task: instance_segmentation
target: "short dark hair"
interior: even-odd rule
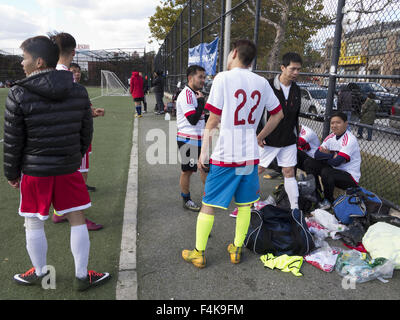
[[[195,75],[198,71],[202,71],[205,72],[205,70],[202,66],[196,65],[192,65],[187,68],[187,73],[186,71],[187,79],[190,75],[191,76]]]
[[[337,111],[339,112],[335,112],[330,116],[330,120],[334,117],[340,117],[345,123],[348,119],[347,118],[347,115],[345,113],[341,112]]]
[[[53,34],[49,34],[50,38],[58,45],[60,51],[60,55],[69,54],[76,48],[76,42],[73,36],[68,33],[63,32],[57,33],[59,32],[54,32]]]
[[[298,53],[292,52],[286,52],[282,57],[282,62],[281,64],[286,67],[292,62],[296,63],[300,63],[302,66],[303,62],[301,57]]]
[[[246,39],[241,39],[234,41],[232,44],[232,50],[236,49],[238,53],[239,59],[245,66],[249,66],[252,62],[256,56],[257,52],[257,50],[256,46],[253,41]]]
[[[45,61],[47,67],[51,68],[55,68],[57,64],[59,57],[59,49],[57,45],[49,38],[45,36],[38,36],[26,39],[21,45],[20,48],[24,51],[28,52],[35,59],[40,58]]]
[[[73,63],[70,63],[70,68],[74,67],[79,69],[80,71],[81,69],[81,68],[79,64],[75,63],[71,62]]]

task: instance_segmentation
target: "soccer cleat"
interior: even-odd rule
[[[238,208],[236,207],[230,214],[231,217],[236,218],[238,213]]]
[[[190,262],[195,266],[198,268],[204,268],[206,264],[205,253],[204,251],[199,251],[196,249],[192,250],[183,250],[182,252],[182,256],[185,261]]]
[[[193,201],[190,199],[186,201],[183,198],[183,208],[196,212],[198,212],[200,211],[200,207]]]
[[[86,218],[85,220],[87,227],[89,231],[95,231],[99,230],[103,228],[103,225],[99,224],[97,224],[94,222]]]
[[[99,273],[89,269],[87,277],[84,279],[75,278],[74,285],[75,289],[78,291],[83,291],[96,286],[100,285],[104,283],[111,278],[110,274],[108,273]]]
[[[90,186],[86,184],[87,190],[90,192],[95,192],[96,191],[96,187],[92,186]]]
[[[230,255],[230,257],[231,263],[236,264],[240,262],[242,247],[236,247],[233,243],[229,244],[227,249]]]
[[[30,269],[22,274],[15,274],[13,278],[18,284],[23,285],[29,286],[30,285],[40,284],[42,280],[43,277],[47,275],[49,271],[47,273],[40,276],[37,276],[35,271],[35,267],[33,267]]]

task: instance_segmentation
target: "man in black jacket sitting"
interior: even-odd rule
[[[270,84],[282,107],[284,117],[272,133],[268,135],[265,139],[263,148],[260,147],[260,155],[259,174],[263,172],[272,162],[276,158],[279,167],[282,167],[282,173],[284,177],[284,186],[290,202],[291,209],[298,209],[298,201],[299,193],[294,169],[297,163],[297,140],[299,129],[298,119],[301,105],[301,98],[300,89],[295,82],[302,65],[302,58],[296,53],[289,52],[283,55],[281,66],[281,73],[274,78],[269,80]],[[266,122],[264,117],[261,118],[265,121],[260,121],[258,133]],[[269,118],[269,113],[266,118]]]
[[[20,188],[21,199],[20,200],[19,215],[25,217],[26,245],[33,267],[25,273],[15,275],[14,280],[18,283],[24,285],[40,284],[44,276],[50,272],[46,269],[47,241],[44,229],[44,221],[48,219],[51,204],[59,215],[65,215],[71,226],[71,249],[75,264],[75,288],[80,291],[102,283],[111,277],[108,273],[100,273],[87,270],[90,244],[88,232],[83,211],[91,206],[90,198],[83,178],[79,171],[82,157],[86,152],[92,140],[93,126],[90,103],[86,89],[74,82],[70,71],[55,71],[59,55],[59,50],[56,44],[47,37],[39,36],[25,40],[22,44],[23,56],[22,66],[27,77],[13,84],[8,94],[6,104],[4,130],[4,172],[9,184],[14,188]]]

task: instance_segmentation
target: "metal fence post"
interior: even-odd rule
[[[258,42],[259,26],[260,16],[261,4],[261,0],[256,0],[256,14],[255,18],[254,35],[254,42],[256,46],[257,48],[258,46]],[[253,62],[252,69],[255,70],[257,69],[257,55],[256,55]]]
[[[191,4],[191,0],[188,0],[188,50],[190,49],[191,45],[191,13],[192,9]]]
[[[219,71],[223,71],[224,66],[223,59],[223,48],[224,30],[225,26],[224,25],[225,1],[226,0],[220,0],[221,2],[221,13],[220,24],[221,22],[220,29],[219,50],[219,62],[218,60],[219,66]]]
[[[333,43],[331,61],[331,65],[329,73],[329,83],[327,97],[327,101],[325,113],[325,119],[323,129],[323,139],[329,134],[330,130],[330,123],[329,118],[332,113],[333,102],[334,98],[336,83],[338,62],[340,54],[341,43],[342,27],[342,23],[344,15],[343,13],[343,9],[345,5],[345,0],[338,0],[337,14],[336,21],[335,31]]]
[[[232,1],[230,0],[226,0],[225,14],[225,18],[224,43],[224,48],[223,55],[224,53],[223,66],[223,70],[227,70],[227,61],[230,50],[230,43],[231,23],[231,13],[226,14],[226,12],[230,11],[231,9],[231,5]]]
[[[183,58],[182,56],[183,52],[182,47],[182,33],[183,15],[181,12],[180,17],[180,34],[179,38],[180,44],[180,57],[179,66],[180,64],[179,71],[180,75],[179,78],[182,83],[182,77],[183,65],[182,67],[183,62]]]
[[[203,43],[204,41],[204,29],[203,31],[204,23],[204,0],[202,0],[201,3],[201,7],[200,24],[200,30],[201,28],[200,35],[200,43]]]

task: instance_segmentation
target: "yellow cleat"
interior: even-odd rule
[[[227,249],[230,254],[230,257],[231,263],[236,264],[237,264],[240,262],[242,247],[236,247],[234,244],[230,243]]]
[[[198,251],[195,249],[193,250],[183,250],[182,252],[182,256],[185,261],[190,262],[195,266],[198,268],[203,268],[206,266],[206,262],[205,255],[204,251]]]

